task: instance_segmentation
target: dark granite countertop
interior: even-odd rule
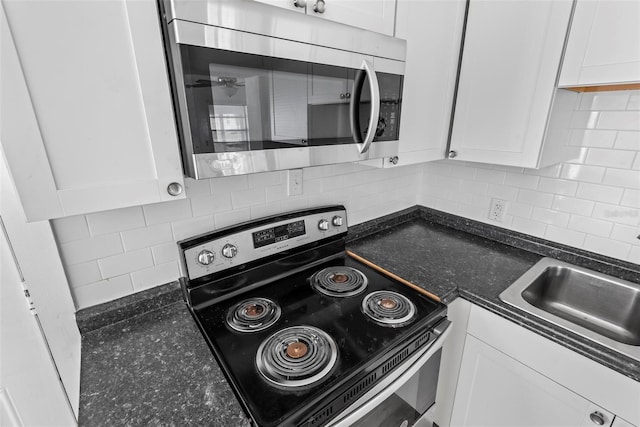
[[[187,425],[240,426],[250,424],[237,400],[179,295],[178,285],[174,283],[78,313],[78,323],[83,335],[80,410],[80,425]],[[627,358],[502,303],[497,296],[542,257],[548,256],[640,283],[640,266],[616,260],[424,208],[416,207],[383,218],[350,228],[348,248],[359,255],[437,295],[447,304],[458,297],[464,298],[640,382],[640,362]]]

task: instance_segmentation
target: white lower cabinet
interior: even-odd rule
[[[442,372],[438,396],[447,397],[443,391],[452,389],[451,381],[455,382],[455,397],[440,400],[436,420],[440,426],[599,426],[631,427],[640,425],[640,383],[631,379],[511,322],[465,301],[453,311],[467,310],[468,320],[460,363],[460,354],[448,356],[455,362],[449,364],[449,372]],[[460,343],[452,342],[450,348],[461,348]],[[459,366],[459,375],[454,374],[455,365]]]
[[[612,415],[600,408],[592,408],[592,403],[532,369],[468,334],[458,384],[451,426],[530,426],[534,427],[549,426],[586,426],[591,425],[589,414],[602,419],[605,426],[610,426],[613,419]]]

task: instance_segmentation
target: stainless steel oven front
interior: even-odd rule
[[[397,154],[406,42],[402,40],[251,1],[189,0],[163,0],[161,4],[164,31],[185,173],[195,179],[269,171],[388,157]]]
[[[433,329],[433,342],[404,362],[382,381],[360,398],[328,424],[328,427],[363,427],[367,426],[420,427],[431,427],[433,423],[433,416],[442,350],[443,345],[450,331],[450,320],[444,320]]]

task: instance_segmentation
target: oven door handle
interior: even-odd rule
[[[361,71],[358,72],[354,81],[353,95],[350,102],[350,119],[352,136],[358,147],[360,154],[365,154],[368,150],[376,135],[379,118],[380,106],[380,93],[378,79],[373,65],[367,60],[363,60]],[[368,79],[371,96],[371,109],[368,126],[367,133],[363,141],[361,138],[360,117],[359,108],[361,100],[365,74]]]
[[[421,367],[442,347],[444,342],[450,331],[450,321],[446,319],[436,327],[436,330],[440,330],[440,334],[433,343],[421,352],[410,359],[411,366],[405,370],[396,369],[373,388],[349,407],[336,419],[328,424],[328,427],[348,427],[363,417],[393,394],[403,385],[416,374]]]

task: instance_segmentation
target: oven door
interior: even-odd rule
[[[186,174],[197,179],[304,167],[385,157],[396,154],[398,136],[404,63],[366,55],[222,28],[174,20],[168,25],[172,71],[172,79]]]
[[[432,425],[432,408],[434,407],[442,348],[444,342],[450,331],[449,326],[451,322],[444,320],[435,328],[434,333],[438,335],[434,342],[429,346],[413,356],[402,365],[398,367],[371,390],[329,423],[330,427],[365,426],[376,425],[394,427],[404,427],[413,426],[426,427]]]

